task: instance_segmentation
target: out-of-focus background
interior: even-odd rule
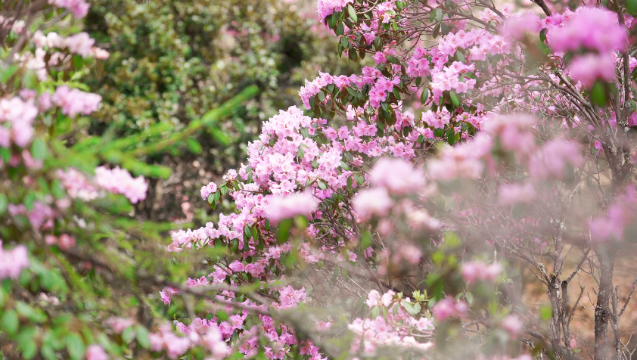
[[[213,220],[199,193],[201,186],[218,179],[229,169],[237,167],[245,157],[247,143],[259,135],[262,122],[282,109],[301,104],[297,92],[306,79],[313,79],[320,71],[335,74],[350,74],[361,66],[338,58],[335,43],[316,17],[315,0],[225,0],[99,0],[92,3],[89,14],[78,24],[96,40],[96,45],[110,51],[110,57],[89,74],[86,83],[103,97],[102,108],[91,117],[90,135],[134,135],[157,123],[172,123],[177,131],[252,85],[257,85],[261,90],[256,97],[246,102],[229,117],[213,126],[209,126],[164,151],[147,155],[146,162],[170,167],[173,171],[168,179],[150,178],[149,192],[145,201],[137,205],[136,215],[144,220],[163,221],[186,221],[198,224]]]

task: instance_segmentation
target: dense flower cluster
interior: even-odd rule
[[[38,114],[38,110],[31,100],[25,101],[18,97],[0,99],[0,147],[9,147],[12,142],[21,147],[26,147],[31,141],[34,133],[33,122]]]
[[[146,198],[146,194],[148,186],[143,176],[139,176],[134,179],[129,172],[118,167],[110,169],[101,166],[95,169],[95,180],[96,184],[107,191],[118,194],[122,194],[125,196],[134,204]]]
[[[0,280],[8,278],[17,279],[21,272],[25,269],[29,267],[29,262],[27,248],[21,245],[16,247],[11,250],[2,249],[2,243],[0,240]]]

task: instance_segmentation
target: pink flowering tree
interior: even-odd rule
[[[214,209],[220,201],[233,200],[237,210],[202,228],[175,232],[166,250],[179,256],[212,248],[226,248],[233,254],[208,264],[187,282],[188,293],[212,292],[246,318],[238,329],[235,319],[216,318],[182,322],[179,330],[186,335],[201,332],[201,326],[220,330],[228,347],[249,357],[262,353],[271,360],[302,355],[310,358],[426,356],[504,358],[531,357],[574,359],[588,352],[593,359],[630,358],[630,320],[622,317],[631,306],[635,281],[614,279],[615,270],[625,265],[621,251],[629,247],[635,208],[633,131],[637,107],[633,99],[632,15],[637,3],[577,4],[534,2],[521,10],[509,5],[497,6],[485,1],[389,1],[319,0],[317,9],[322,22],[334,32],[343,56],[355,61],[366,59],[360,73],[345,77],[322,73],[298,91],[305,109],[291,107],[265,122],[260,139],[248,145],[248,160],[238,169],[229,171],[222,184],[205,184],[200,194]],[[171,287],[161,293],[167,304],[184,291]],[[539,289],[546,295],[529,299],[529,293]]]
[[[298,91],[304,108],[290,107],[265,122],[259,139],[248,144],[248,160],[238,169],[228,171],[222,183],[202,184],[201,196],[214,210],[220,203],[231,202],[235,210],[200,228],[174,231],[168,244],[159,248],[149,236],[158,226],[117,219],[115,230],[104,231],[106,215],[93,207],[122,195],[133,203],[143,198],[144,181],[117,167],[97,167],[93,177],[60,166],[60,158],[38,155],[37,137],[20,132],[42,120],[43,140],[58,136],[50,150],[71,149],[91,151],[94,143],[67,144],[60,127],[76,116],[91,114],[98,102],[94,96],[71,86],[54,83],[48,104],[42,87],[26,93],[10,87],[4,105],[7,185],[45,187],[29,172],[47,163],[65,195],[24,192],[22,203],[7,196],[6,239],[0,258],[0,274],[3,278],[1,336],[9,340],[11,355],[100,359],[118,357],[317,359],[340,358],[576,359],[588,354],[595,359],[631,359],[631,300],[637,281],[618,279],[616,274],[628,264],[637,202],[634,180],[634,130],[637,107],[633,98],[633,18],[636,2],[574,5],[536,1],[521,10],[484,1],[417,1],[318,0],[318,17],[334,34],[342,56],[368,65],[349,77],[322,73]],[[38,75],[37,59],[51,60],[39,50],[71,51],[76,58],[106,56],[81,34],[62,39],[33,32],[34,51],[22,51],[29,37],[12,35],[17,48],[6,63],[30,67],[45,85],[47,72]],[[56,276],[56,288],[38,292],[49,276]],[[82,7],[71,1],[53,5],[71,10]],[[58,301],[69,320],[56,320]],[[51,330],[57,321],[65,324],[61,335]],[[119,156],[97,155],[124,166]],[[67,207],[56,203],[67,198],[75,200]]]

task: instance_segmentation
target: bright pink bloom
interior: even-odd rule
[[[87,348],[85,356],[86,356],[86,360],[108,360],[108,356],[102,347],[98,345],[92,344]]]
[[[206,201],[209,195],[217,191],[217,186],[214,182],[210,182],[209,184],[202,187],[200,192],[203,200]]]
[[[582,83],[587,88],[591,88],[597,79],[600,79],[606,81],[611,81],[615,79],[615,61],[610,54],[596,55],[598,54],[585,54],[574,58],[568,67],[569,74],[571,78]]]
[[[356,194],[352,201],[352,206],[354,210],[360,217],[365,219],[373,216],[377,216],[381,217],[386,215],[393,204],[393,202],[385,188],[374,188],[362,190]]]
[[[70,89],[68,86],[64,85],[57,88],[52,98],[52,102],[57,106],[62,107],[62,113],[70,117],[74,117],[78,114],[89,115],[97,109],[101,101],[101,95],[83,92],[77,89]]]
[[[26,247],[22,245],[17,246],[11,250],[6,250],[2,248],[2,241],[0,241],[0,280],[7,278],[16,279],[24,269],[28,268],[30,264],[28,257],[28,252]]]
[[[111,170],[101,166],[95,169],[95,181],[100,187],[109,192],[117,194],[122,194],[128,198],[133,204],[145,199],[148,186],[143,176],[138,176],[137,178],[133,178],[128,171],[117,167]]]
[[[301,215],[308,216],[318,209],[318,200],[314,196],[307,192],[303,193],[297,193],[284,196],[274,196],[270,199],[270,203],[266,211],[267,218],[275,224],[284,219],[292,218],[297,215]]]
[[[395,194],[403,194],[416,192],[424,186],[425,175],[423,169],[415,168],[410,162],[400,159],[382,158],[375,163],[370,173],[370,177],[371,183],[375,186],[384,186],[391,192]]]

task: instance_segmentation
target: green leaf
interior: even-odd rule
[[[148,349],[150,346],[149,336],[149,332],[146,328],[142,326],[138,326],[137,329],[137,340],[140,345],[144,348]]]
[[[547,320],[551,318],[552,314],[552,309],[550,306],[546,306],[546,305],[541,307],[540,312],[541,316],[543,320]]]
[[[463,54],[461,53],[463,52],[458,51],[457,50],[456,55],[457,60],[463,63],[465,63],[465,58]]]
[[[4,214],[7,208],[8,204],[8,199],[6,195],[4,194],[0,194],[0,215]]]
[[[362,236],[360,246],[363,250],[371,246],[372,244],[372,240],[371,236],[369,232],[365,231]]]
[[[466,292],[465,295],[466,300],[469,305],[472,305],[474,301],[474,297],[472,293],[470,292]]]
[[[546,37],[547,29],[542,29],[539,34],[541,42],[547,43],[546,42]],[[637,0],[627,0],[627,4],[630,1],[636,2],[634,3],[637,4]]]
[[[292,219],[286,219],[282,221],[281,221],[278,226],[278,234],[277,238],[279,243],[282,243],[288,240],[289,235],[289,231],[292,225]]]
[[[122,334],[122,338],[126,343],[130,343],[135,337],[136,336],[135,329],[134,327],[129,327],[125,329]],[[236,241],[236,240],[237,239],[233,240]]]
[[[55,351],[50,345],[46,344],[44,344],[41,349],[41,354],[45,359],[50,360],[56,360],[57,358],[55,352]]]
[[[354,23],[357,23],[358,21],[357,15],[355,10],[353,6],[350,3],[348,6],[348,12],[350,17]]]
[[[19,348],[21,349],[23,358],[29,360],[27,359],[32,359],[37,353],[37,346],[35,342],[32,338],[28,338],[30,339],[26,339],[19,344]]]
[[[460,100],[458,96],[454,90],[451,90],[450,93],[450,97],[454,105],[457,107],[460,105]]]
[[[428,99],[429,95],[429,93],[428,88],[424,87],[420,98],[420,102],[423,104],[425,104]]]
[[[65,339],[66,346],[70,356],[74,360],[81,360],[85,352],[85,345],[81,337],[78,334],[72,333],[67,335]]]
[[[443,13],[441,8],[436,8],[435,13],[435,19],[437,22],[441,22],[443,18]]]
[[[340,41],[341,45],[345,48],[348,48],[349,44],[348,38],[346,36],[342,36],[340,39]]]
[[[11,336],[15,335],[18,329],[19,325],[19,321],[18,316],[16,312],[12,310],[7,310],[2,316],[0,320],[0,330],[5,332]]]
[[[34,159],[44,159],[46,155],[47,151],[46,145],[43,139],[42,138],[38,138],[33,141],[31,148],[31,153]]]
[[[629,12],[634,16],[637,15],[637,0],[626,0],[626,7]]]
[[[417,315],[420,311],[421,309],[420,304],[416,303],[415,304],[410,302],[404,301],[402,301],[401,304],[409,314],[413,316]]]
[[[189,151],[195,154],[199,154],[202,152],[202,148],[201,144],[195,139],[193,138],[189,138],[186,140]]]
[[[23,302],[18,302],[16,305],[16,309],[19,314],[23,316],[36,323],[40,323],[46,320],[47,318],[46,314],[42,310],[38,308],[34,308]]]
[[[590,91],[590,97],[592,101],[596,104],[600,106],[604,106],[605,105],[607,101],[607,97],[605,87],[602,82],[598,81],[594,84],[594,85],[592,89]]]
[[[4,84],[15,74],[18,69],[17,65],[16,64],[12,64],[12,65],[8,67],[1,70],[0,71],[0,83]]]

